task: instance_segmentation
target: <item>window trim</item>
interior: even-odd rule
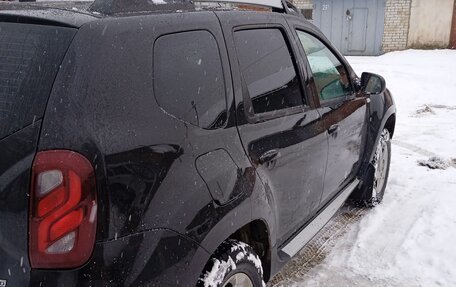
[[[227,127],[229,120],[228,94],[228,88],[226,70],[223,59],[222,51],[220,47],[218,39],[214,33],[210,30],[202,28],[203,29],[187,29],[175,31],[158,35],[154,40],[152,47],[152,84],[153,96],[157,106],[164,110],[171,116],[176,119],[180,121],[205,130],[217,130],[224,129]],[[225,109],[226,119],[223,125],[214,129],[206,128],[196,124],[194,124],[178,116],[168,112],[159,102],[157,98],[156,87],[155,80],[156,82],[155,71],[155,50],[157,41],[163,37],[166,36],[179,34],[191,32],[202,32],[200,31],[208,32],[213,38],[216,44],[220,60],[221,67],[223,79],[224,93],[225,105]]]
[[[254,124],[286,116],[304,112],[310,110],[309,100],[303,84],[302,72],[299,67],[297,54],[291,43],[292,35],[289,35],[286,28],[282,25],[277,23],[269,24],[252,24],[235,26],[232,30],[232,37],[236,55],[237,69],[238,70],[242,88],[242,94],[244,109],[244,113],[248,122]],[[301,91],[302,105],[295,106],[274,111],[256,114],[254,112],[252,100],[248,91],[244,77],[240,69],[239,56],[237,47],[235,41],[235,33],[239,31],[252,30],[263,30],[265,29],[278,29],[282,34],[285,42],[291,55],[290,56],[297,76],[299,80],[300,89]]]
[[[326,107],[335,105],[351,100],[355,98],[356,92],[354,88],[353,82],[346,64],[345,60],[341,59],[339,53],[336,53],[332,46],[328,45],[327,41],[323,40],[321,36],[318,35],[314,32],[299,25],[294,25],[293,29],[296,34],[295,34],[304,54],[303,57],[306,62],[306,64],[309,68],[310,73],[310,78],[312,81],[312,87],[313,85],[316,100],[319,102],[321,107]],[[307,55],[303,46],[299,38],[298,32],[302,32],[310,35],[314,37],[318,40],[334,55],[344,68],[347,76],[350,83],[350,87],[352,92],[351,94],[331,99],[323,100],[320,97],[317,91],[314,77],[313,72],[310,67],[310,64]]]

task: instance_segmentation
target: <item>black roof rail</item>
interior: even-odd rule
[[[173,10],[189,10],[194,9],[194,2],[213,3],[222,3],[245,4],[268,7],[272,9],[274,12],[278,12],[297,15],[301,15],[298,9],[290,2],[286,0],[95,0],[89,9],[94,12],[108,15],[113,14],[125,13],[146,12]]]

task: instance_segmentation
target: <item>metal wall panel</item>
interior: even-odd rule
[[[340,51],[345,55],[377,55],[381,54],[381,50],[383,35],[384,19],[386,0],[314,0],[315,8],[314,14],[315,18],[314,22]]]

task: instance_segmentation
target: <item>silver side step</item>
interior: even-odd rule
[[[292,257],[298,252],[319,232],[341,207],[359,183],[359,179],[355,179],[352,183],[347,186],[326,208],[292,240],[286,245],[282,249],[283,252]]]

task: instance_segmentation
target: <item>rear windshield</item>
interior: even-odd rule
[[[41,118],[56,75],[64,55],[76,30],[71,28],[0,22],[0,139],[28,125]]]

